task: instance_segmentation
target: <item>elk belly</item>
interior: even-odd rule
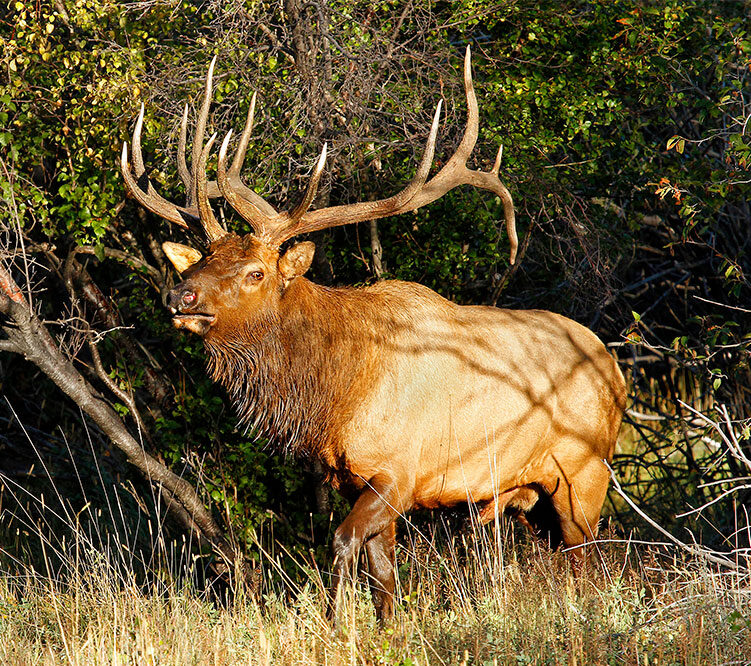
[[[427,508],[456,505],[463,502],[476,503],[494,499],[508,491],[539,480],[547,465],[548,437],[551,421],[546,406],[534,405],[517,394],[516,400],[509,400],[507,388],[506,410],[498,410],[496,414],[483,414],[481,409],[464,409],[450,419],[448,438],[424,442],[419,461],[415,490],[415,504]]]

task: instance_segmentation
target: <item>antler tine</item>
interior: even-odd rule
[[[141,135],[144,116],[144,105],[142,104],[132,138],[133,154],[133,166],[135,170],[136,178],[134,178],[128,163],[128,153],[127,142],[124,142],[121,158],[121,171],[128,189],[140,204],[149,210],[173,223],[185,228],[189,228],[189,223],[198,223],[198,210],[178,206],[161,197],[154,188],[145,171],[141,148]]]
[[[185,156],[187,139],[188,103],[185,103],[181,126],[178,146],[177,157],[178,171],[186,191],[186,195],[189,199],[193,184],[191,175],[187,165]]]
[[[280,244],[295,235],[341,225],[391,216],[409,204],[425,185],[433,159],[442,106],[442,101],[439,101],[434,116],[429,137],[426,144],[422,159],[413,180],[403,190],[389,198],[383,200],[330,207],[305,213],[294,226],[287,225],[273,232],[273,243]]]
[[[510,248],[510,264],[515,262],[518,246],[513,200],[509,191],[499,178],[500,163],[503,147],[500,147],[492,170],[486,173],[478,170],[469,170],[466,163],[475,146],[479,131],[479,110],[472,80],[471,63],[471,50],[468,44],[465,54],[464,67],[464,81],[467,104],[467,123],[463,137],[458,148],[441,170],[431,179],[417,196],[405,207],[397,212],[402,213],[417,209],[439,198],[458,185],[467,184],[494,192],[501,200],[503,207]]]
[[[268,220],[277,218],[279,214],[268,202],[243,183],[240,173],[244,162],[249,141],[253,126],[257,96],[254,91],[245,124],[235,155],[225,180],[225,188],[230,187],[234,192],[236,200],[240,198],[254,207],[255,212],[246,206],[242,212],[238,207],[231,203],[232,207],[254,226],[254,220],[265,225]],[[222,191],[223,195],[228,198],[226,192]]]
[[[198,159],[194,164],[194,190],[196,197],[201,223],[210,242],[212,242],[226,235],[227,231],[219,224],[211,208],[209,201],[206,174],[206,165],[209,153],[217,135],[215,133],[211,137],[202,151]]]
[[[309,208],[317,192],[319,183],[325,164],[327,153],[327,145],[325,142],[322,151],[307,188],[306,193],[303,199],[290,214],[289,225],[296,225]]]
[[[217,168],[217,182],[223,196],[236,212],[240,214],[253,228],[257,235],[261,235],[268,230],[270,217],[265,215],[246,197],[239,192],[236,184],[232,182],[226,167],[226,154],[232,131],[230,130],[225,137],[219,152]]]
[[[466,166],[466,162],[474,149],[479,133],[479,110],[476,96],[473,84],[471,66],[471,50],[469,44],[465,50],[464,69],[464,77],[465,93],[467,104],[467,122],[464,134],[459,146],[448,162],[455,161],[460,162]]]
[[[203,146],[205,130],[207,123],[212,97],[212,85],[213,73],[217,58],[216,54],[210,64],[206,77],[203,102],[199,112],[194,133],[191,160],[191,164],[194,171],[194,177],[201,157]],[[188,205],[195,206],[197,203],[196,199],[197,193],[193,187],[189,188]]]
[[[498,151],[494,165],[491,171],[494,175],[498,176],[499,174],[502,157],[503,151],[503,145],[501,144]]]
[[[241,170],[245,159],[247,148],[254,123],[254,117],[257,98],[257,94],[254,90],[251,100],[243,132],[240,138],[232,164],[229,170],[229,176],[239,176]]]
[[[406,205],[415,196],[425,183],[431,167],[434,155],[438,129],[442,107],[442,100],[439,100],[434,115],[429,136],[419,168],[410,184],[400,193],[384,201],[393,200],[395,205],[400,198],[402,201],[401,206]]]

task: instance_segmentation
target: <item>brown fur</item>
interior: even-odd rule
[[[208,336],[205,341],[209,357],[208,366],[213,379],[226,387],[242,424],[251,426],[270,438],[280,450],[302,456],[317,456],[334,470],[345,453],[345,443],[341,441],[342,425],[352,419],[363,396],[371,388],[378,361],[371,349],[364,346],[351,329],[352,310],[359,303],[359,291],[321,288],[299,277],[286,291],[280,303],[280,311],[251,326],[247,324],[222,336]]]
[[[455,305],[421,285],[393,281],[358,289],[323,288],[302,277],[312,258],[312,244],[298,244],[283,255],[254,237],[229,235],[212,244],[210,255],[185,271],[185,279],[169,296],[177,325],[203,334],[211,376],[226,387],[243,425],[260,429],[282,450],[323,461],[336,485],[360,493],[353,509],[334,536],[335,583],[350,571],[361,548],[365,547],[378,615],[382,620],[393,612],[394,519],[414,508],[436,508],[477,502],[483,522],[506,510],[570,548],[594,538],[610,475],[602,461],[612,458],[625,400],[624,380],[612,356],[592,333],[569,319],[544,311],[517,311]]]
[[[471,54],[468,46],[463,66],[468,121],[459,147],[429,179],[440,115],[439,103],[420,165],[408,187],[385,199],[310,210],[327,156],[325,146],[301,203],[281,213],[243,184],[239,175],[252,129],[253,101],[232,166],[226,166],[229,133],[219,151],[216,182],[207,180],[206,165],[214,139],[204,145],[215,61],[210,65],[195,135],[191,173],[180,173],[190,192],[185,207],[161,199],[147,179],[140,149],[143,108],[133,135],[133,166],[128,166],[128,147],[124,145],[120,168],[128,188],[142,205],[181,227],[201,227],[212,243],[208,257],[178,243],[166,243],[163,250],[185,279],[168,294],[175,326],[198,334],[205,340],[212,377],[226,386],[243,425],[260,429],[282,450],[316,457],[328,466],[333,483],[358,494],[353,509],[334,534],[334,594],[365,549],[377,615],[381,621],[393,614],[395,519],[414,508],[436,508],[476,502],[485,521],[506,510],[579,553],[594,535],[610,477],[604,461],[612,458],[625,400],[624,380],[612,356],[592,333],[569,319],[547,312],[456,306],[423,286],[389,281],[361,289],[326,289],[304,279],[313,257],[313,243],[298,243],[280,255],[279,246],[297,235],[416,210],[463,184],[493,192],[502,202],[513,264],[517,247],[513,200],[499,176],[501,151],[489,172],[467,168],[479,131],[479,113],[471,77]],[[209,199],[220,195],[255,231],[244,237],[226,233],[213,214]],[[187,114],[180,137],[187,135]]]

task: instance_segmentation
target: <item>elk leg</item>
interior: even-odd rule
[[[368,561],[369,582],[377,619],[381,625],[393,617],[394,608],[393,603],[395,583],[395,521],[392,521],[384,530],[367,541],[365,545]]]
[[[332,586],[332,595],[333,607],[329,612],[338,620],[341,601],[340,586],[343,579],[351,579],[360,549],[369,539],[384,532],[395,520],[404,507],[403,496],[396,481],[392,478],[377,474],[369,482],[358,498],[349,514],[335,532],[332,546],[334,557],[334,566]]]
[[[567,547],[583,546],[586,542],[594,539],[597,534],[600,514],[607,490],[609,479],[608,471],[600,459],[592,459],[583,466],[570,478],[562,481],[551,499],[559,518],[563,543]],[[586,550],[582,547],[570,551],[575,560],[583,560]]]

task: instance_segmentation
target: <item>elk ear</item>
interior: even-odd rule
[[[188,246],[177,243],[169,242],[163,242],[162,248],[167,257],[179,273],[183,273],[191,266],[199,261],[202,257],[201,253],[197,250]]]
[[[280,272],[283,278],[288,281],[296,277],[302,276],[310,267],[313,259],[315,248],[315,243],[308,241],[296,244],[288,249],[283,256],[279,259],[278,266]]]

